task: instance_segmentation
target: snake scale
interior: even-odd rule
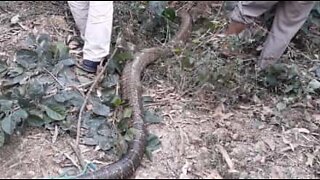
[[[192,20],[188,12],[184,11],[177,14],[181,19],[179,30],[171,41],[164,46],[160,46],[141,50],[140,52],[135,55],[133,61],[126,63],[121,78],[121,83],[123,99],[128,100],[129,104],[132,108],[132,127],[136,130],[133,141],[129,145],[127,153],[119,160],[94,172],[93,172],[79,176],[77,179],[121,179],[128,178],[133,175],[139,166],[144,155],[146,144],[146,132],[144,123],[142,99],[141,74],[146,67],[158,59],[167,57],[173,54],[172,52],[173,46],[183,45],[191,34]]]

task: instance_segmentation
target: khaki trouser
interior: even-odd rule
[[[231,19],[235,21],[240,22],[247,24],[253,23],[254,19],[269,10],[275,5],[277,4],[276,11],[271,30],[269,33],[260,56],[260,63],[266,63],[260,66],[265,66],[270,63],[279,59],[284,52],[288,46],[290,42],[295,35],[303,25],[307,19],[315,3],[314,1],[240,1],[231,14]]]
[[[85,43],[83,49],[83,59],[85,59],[97,62],[101,61],[105,57],[109,54],[111,38],[113,21],[113,1],[68,1],[69,6],[77,26]]]

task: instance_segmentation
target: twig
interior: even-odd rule
[[[70,157],[71,156],[66,153],[63,153],[67,158],[68,159],[72,162],[72,164],[76,166],[79,170],[80,172],[81,170],[80,166],[76,163],[74,159]]]
[[[29,28],[23,25],[23,24],[19,22],[17,23],[23,30],[28,31],[29,29]]]
[[[107,62],[96,77],[88,92],[82,105],[79,114],[78,118],[77,131],[76,144],[78,147],[80,136],[80,132],[81,124],[82,114],[86,105],[90,95],[93,90],[100,80],[105,71],[111,60],[114,56],[116,53],[118,49],[118,47],[117,46],[113,52],[113,53],[110,57]]]
[[[84,169],[86,165],[85,161],[84,161],[81,152],[80,154],[80,149],[75,146],[70,142],[68,140],[68,143],[75,153],[76,156],[82,168]]]
[[[64,85],[57,79],[58,78],[53,75],[55,74],[53,74],[45,68],[43,69],[50,75],[51,75],[54,80],[63,88],[64,88]]]
[[[10,13],[2,7],[0,5],[0,10],[4,12],[5,13]]]
[[[52,139],[52,143],[55,143],[57,139],[59,132],[58,127],[59,126],[55,125],[55,129],[54,134]]]
[[[84,88],[90,85],[93,85],[91,84],[95,81],[90,81],[90,82],[82,84],[76,87],[79,88]]]
[[[227,152],[221,145],[217,145],[217,147],[222,155],[226,162],[229,167],[230,171],[237,171],[234,169],[234,165]]]

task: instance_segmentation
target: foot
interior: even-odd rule
[[[247,28],[247,25],[242,23],[233,21],[228,26],[225,32],[224,31],[224,36],[227,38],[229,36],[239,35],[241,32]],[[226,40],[222,45],[222,55],[228,57],[238,54],[238,52],[230,49],[230,44],[227,39]]]
[[[271,66],[277,63],[278,62],[274,59],[260,59],[258,62],[258,67],[262,70],[266,69]]]
[[[87,72],[92,73],[96,73],[98,65],[101,63],[99,62],[95,62],[90,60],[86,60],[86,59],[82,61],[81,64],[78,65],[79,68]]]
[[[102,60],[102,66],[104,66],[109,59],[110,57],[110,55],[105,56],[107,57],[101,58],[101,60],[99,61],[94,61],[85,59],[79,64],[77,64],[79,68],[87,72],[92,73],[96,73],[99,65],[100,65],[100,64]]]
[[[243,23],[232,21],[227,28],[226,33],[225,31],[225,35],[237,35],[247,28],[247,25]]]

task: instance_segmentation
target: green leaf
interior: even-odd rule
[[[134,138],[135,133],[135,129],[133,128],[129,128],[126,132],[125,137],[124,135],[125,140],[129,142],[133,140]]]
[[[19,82],[21,82],[25,77],[22,75],[18,75],[20,76],[14,77],[14,78],[9,80],[5,80],[3,81],[3,85],[4,87],[13,86],[19,84]]]
[[[45,111],[49,118],[53,119],[54,120],[60,121],[65,119],[66,115],[66,111],[64,107],[65,106],[61,106],[56,104],[51,104],[47,106],[44,106]]]
[[[42,33],[38,35],[37,36],[35,40],[37,41],[35,42],[41,45],[42,44],[50,44],[49,43],[51,40],[50,36],[47,34]],[[44,48],[43,45],[42,46],[42,48]],[[47,49],[44,50],[47,51]]]
[[[175,17],[176,19],[176,14],[174,9],[170,8],[167,8],[163,11],[162,15],[171,21],[174,21]]]
[[[99,146],[102,150],[106,151],[110,150],[113,146],[114,142],[112,138],[104,137],[106,136],[101,136],[97,135],[96,137],[95,135],[95,140],[98,141]]]
[[[54,54],[55,53],[54,57],[57,59],[63,60],[61,59],[67,59],[69,56],[69,49],[65,44],[61,42],[57,42],[55,46],[55,50]]]
[[[23,49],[21,49],[17,51],[15,56],[17,63],[21,65],[23,67],[27,69],[32,69],[36,67],[37,66],[36,62],[38,61],[38,54],[35,52],[31,50]]]
[[[8,116],[4,118],[1,123],[3,131],[8,134],[11,135],[14,131],[16,127],[16,122],[10,117],[12,116]]]
[[[45,123],[45,121],[39,117],[34,115],[30,115],[26,122],[27,122],[28,125],[35,127],[40,127],[44,125]]]
[[[60,103],[63,103],[72,99],[78,96],[78,93],[73,91],[60,91],[58,94],[54,95],[54,100]]]
[[[111,102],[115,107],[116,107],[120,106],[123,102],[119,96],[114,96],[114,97]]]
[[[125,108],[123,115],[123,118],[131,118],[132,114],[132,108]]]
[[[30,33],[29,33],[25,41],[26,45],[30,46],[34,46],[36,43],[36,38],[34,34]]]
[[[45,93],[45,89],[43,84],[42,84],[36,79],[32,79],[34,80],[29,81],[27,92],[29,96],[33,99],[38,97],[42,97]]]
[[[150,103],[154,102],[151,96],[143,96],[142,99],[143,102],[146,103]]]
[[[127,132],[129,128],[128,121],[127,119],[121,119],[117,126],[120,131],[123,132]]]
[[[54,96],[55,101],[60,102],[58,103],[63,103],[68,100],[67,97],[63,96],[65,95],[60,93],[55,95]],[[71,99],[70,96],[69,98]]]
[[[47,125],[57,120],[51,118],[46,114],[44,114],[43,120],[45,123],[43,124]]]
[[[312,93],[316,93],[314,92],[320,88],[320,82],[315,79],[312,79],[309,83],[307,87],[307,91]]]
[[[65,66],[62,64],[64,63],[58,62],[51,71],[54,75],[58,75],[64,68]]]
[[[46,123],[44,119],[44,116],[42,112],[38,110],[30,110],[29,113],[30,114],[26,122],[27,122],[28,125],[36,127],[40,127],[44,125]]]
[[[13,105],[13,101],[7,100],[0,100],[0,110],[3,111],[10,111],[11,110]]]
[[[11,118],[15,120],[17,122],[22,122],[20,121],[24,120],[28,118],[28,114],[24,109],[20,109],[16,111],[10,116],[12,116]]]
[[[72,106],[73,105],[75,107],[81,107],[84,101],[84,97],[78,92],[73,91],[69,92],[71,94],[67,96],[71,96],[73,98],[69,100],[68,100]]]
[[[133,55],[129,52],[121,52],[123,53],[119,53],[115,55],[114,59],[115,59],[119,62],[124,62],[133,58]]]
[[[13,78],[18,76],[22,74],[24,71],[22,67],[13,67],[9,68],[9,69],[8,73],[7,73],[10,78]]]
[[[5,142],[5,136],[4,132],[0,129],[0,148],[3,147],[3,146]]]
[[[60,62],[65,66],[72,66],[76,64],[76,61],[74,59],[71,58],[65,59]]]
[[[181,59],[182,67],[185,68],[192,68],[193,66],[193,62],[191,57],[185,57]]]
[[[152,151],[148,148],[145,149],[145,154],[148,160],[151,161],[152,161]]]
[[[176,48],[172,49],[173,52],[179,54],[180,55],[181,54],[183,50],[180,48]]]
[[[86,145],[93,146],[98,145],[98,142],[94,139],[96,138],[90,137],[85,137],[82,139],[82,143]]]
[[[147,138],[147,146],[145,152],[147,157],[151,162],[152,160],[152,152],[160,148],[161,144],[161,142],[157,136],[153,134],[149,134]]]
[[[47,34],[42,33],[42,34],[37,35],[36,39],[35,39],[37,44],[40,45],[41,48],[45,51],[47,51],[49,48],[51,39],[49,35]]]
[[[60,72],[58,78],[59,81],[63,84],[78,84],[78,80],[77,77],[71,68],[64,68],[63,71]]]
[[[147,138],[147,148],[151,149],[152,151],[156,150],[160,148],[161,143],[158,137],[159,136],[157,136],[153,134],[149,134]]]
[[[93,112],[98,115],[103,116],[108,116],[110,112],[110,108],[107,106],[98,102],[94,102],[93,105]]]
[[[113,75],[108,75],[104,80],[101,85],[102,85],[103,88],[111,88],[117,85],[119,81],[119,75],[115,74]]]
[[[156,113],[149,111],[145,111],[144,115],[145,119],[145,120],[147,123],[151,123],[155,124],[156,123],[160,123],[162,121],[161,117],[156,114]]]
[[[79,79],[80,84],[86,84],[92,82],[92,79],[89,78],[84,76],[78,76],[78,81]]]
[[[5,72],[8,68],[7,64],[5,62],[1,61],[0,62],[0,73],[1,73]]]
[[[109,62],[107,69],[108,74],[114,74],[116,72],[121,72],[121,69],[119,61],[116,61],[116,59],[110,59]]]
[[[111,106],[115,106],[112,103],[112,101],[116,93],[116,89],[115,88],[111,88],[109,89],[103,89],[102,92],[102,96],[101,98],[103,103],[107,105],[113,107]]]

